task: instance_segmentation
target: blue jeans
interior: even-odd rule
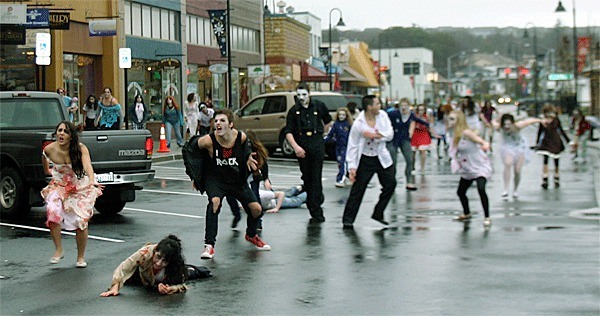
[[[171,132],[174,128],[176,136],[178,146],[183,146],[184,144],[179,124],[173,124],[172,122],[166,121],[165,120],[166,132],[166,136],[167,146],[170,147],[171,136]]]
[[[297,208],[301,206],[302,204],[306,202],[307,194],[308,193],[304,192],[298,194],[298,190],[295,186],[285,191],[285,197],[284,199],[281,207],[282,209],[287,208]]]

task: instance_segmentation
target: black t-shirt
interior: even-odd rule
[[[308,132],[315,134],[323,134],[324,125],[329,123],[332,119],[325,104],[317,100],[311,99],[307,108],[304,108],[300,103],[296,103],[296,105],[290,109],[287,115],[286,133],[290,133],[297,137]]]
[[[211,168],[208,168],[207,173],[212,177],[216,177],[220,181],[233,184],[238,183],[243,175],[239,174],[245,170],[244,153],[243,143],[242,145],[241,138],[242,132],[238,130],[238,135],[232,148],[224,148],[216,139],[214,132],[210,134],[213,145],[213,153],[211,161]]]

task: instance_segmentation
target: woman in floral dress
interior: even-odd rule
[[[63,257],[63,251],[61,237],[61,228],[68,230],[75,230],[78,253],[76,264],[77,268],[85,268],[87,264],[84,257],[88,233],[88,223],[92,216],[96,198],[101,195],[102,186],[96,183],[88,149],[84,144],[80,143],[76,128],[70,121],[63,121],[56,128],[55,133],[56,141],[43,148],[43,157],[42,162],[46,174],[51,175],[52,179],[48,186],[42,189],[41,194],[46,202],[47,218],[46,224],[50,229],[51,234],[55,247],[55,251],[49,263],[58,264]]]

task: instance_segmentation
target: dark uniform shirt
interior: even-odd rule
[[[308,137],[319,136],[321,139],[323,133],[324,125],[329,123],[332,119],[325,104],[319,101],[311,99],[307,108],[305,108],[298,102],[295,106],[290,109],[287,116],[286,133],[291,133],[298,142],[299,137]]]

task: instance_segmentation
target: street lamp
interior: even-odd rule
[[[574,84],[575,92],[574,90],[575,105],[577,108],[578,104],[577,98],[578,92],[578,51],[577,46],[578,46],[576,26],[576,15],[575,2],[576,1],[572,0],[573,24],[573,64],[574,80]],[[562,1],[559,0],[557,8],[556,7],[555,12],[566,12],[566,10],[562,4]]]
[[[447,59],[447,73],[446,75],[448,79],[450,79],[451,73],[451,59],[455,57],[460,55],[464,55],[465,53],[465,51],[460,51],[462,52],[449,56]]]
[[[535,112],[536,117],[539,115],[538,92],[538,64],[539,64],[537,50],[537,34],[536,27],[533,23],[529,22],[525,26],[523,38],[527,39],[529,38],[527,30],[527,26],[531,25],[533,28],[533,43],[534,65],[533,69],[534,75],[533,92],[534,96]]]
[[[343,21],[342,15],[342,11],[338,8],[334,8],[330,10],[329,15],[329,37],[328,58],[328,65],[329,87],[331,92],[333,90],[332,67],[332,25],[331,20],[333,10],[334,11],[338,11],[340,15],[340,19],[336,25],[336,27],[342,27],[346,25]]]

